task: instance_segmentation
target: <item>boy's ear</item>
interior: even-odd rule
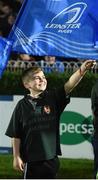
[[[26,89],[29,89],[29,83],[25,82],[23,84]]]

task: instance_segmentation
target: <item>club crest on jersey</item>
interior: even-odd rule
[[[51,110],[49,106],[47,105],[46,104],[43,108],[43,112],[47,114],[50,114]]]

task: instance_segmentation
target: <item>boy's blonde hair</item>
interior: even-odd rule
[[[31,67],[25,70],[22,75],[22,80],[23,84],[29,82],[32,78],[33,80],[33,75],[40,72],[41,71],[43,70],[39,67],[37,66],[33,66],[35,67]]]

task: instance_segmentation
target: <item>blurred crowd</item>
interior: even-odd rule
[[[0,0],[0,36],[7,37],[15,20],[16,19],[17,13],[18,13],[21,6],[22,1],[20,0]]]

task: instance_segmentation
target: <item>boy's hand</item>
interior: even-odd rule
[[[13,161],[13,165],[14,169],[21,171],[24,171],[24,164],[22,160],[19,156],[15,157],[14,157]]]
[[[81,65],[80,69],[81,67],[81,71],[82,73],[85,72],[87,70],[91,69],[92,68],[96,65],[96,61],[94,60],[87,60]]]

